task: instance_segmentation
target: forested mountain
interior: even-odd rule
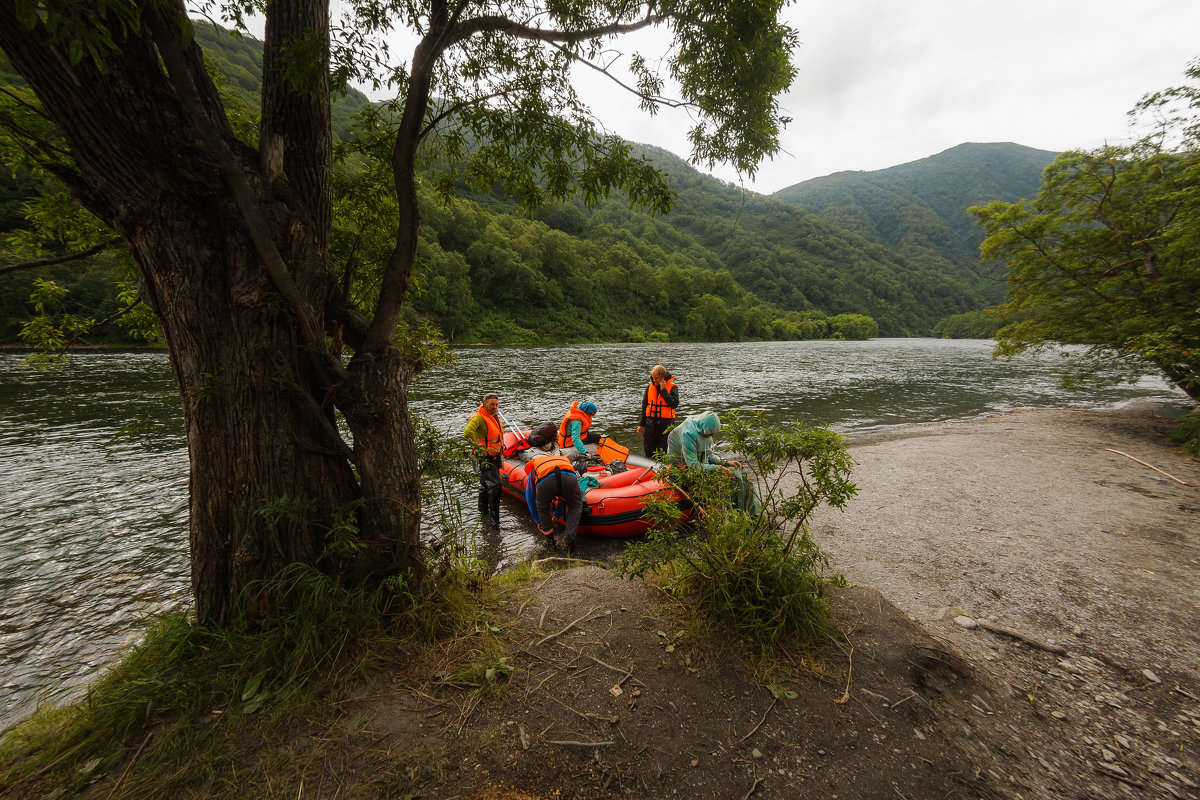
[[[817,213],[826,221],[890,246],[903,258],[974,286],[991,304],[1002,299],[1004,288],[1001,275],[980,272],[977,252],[984,235],[965,209],[995,200],[1012,201],[1035,196],[1040,186],[1042,171],[1057,154],[1012,143],[965,143],[926,158],[877,171],[848,171],[809,180],[776,192],[773,197]]]
[[[666,173],[675,198],[672,213],[656,218],[630,208],[626,198],[613,197],[588,210],[581,199],[524,215],[513,200],[497,194],[470,194],[448,204],[422,192],[424,229],[409,322],[431,322],[452,342],[570,341],[657,338],[704,340],[928,335],[942,317],[984,307],[994,299],[978,279],[968,242],[979,240],[968,218],[955,219],[955,208],[1036,188],[1041,152],[1013,145],[965,145],[932,158],[877,173],[853,173],[812,181],[767,198],[703,174],[669,152],[644,146],[645,156]],[[197,24],[196,34],[213,66],[223,77],[222,95],[253,124],[261,72],[261,42]],[[346,192],[331,257],[357,263],[387,257],[367,250],[373,231],[390,225],[376,187],[365,185],[369,169],[349,162],[343,184]],[[71,287],[88,287],[87,301],[67,301],[62,313],[87,314],[118,309],[111,262],[84,272],[63,266],[40,273]],[[12,341],[29,309],[22,306],[38,273],[24,272],[0,277],[0,339]],[[335,134],[345,142],[355,136],[352,116],[369,103],[364,95],[350,90],[334,104]],[[37,189],[36,180],[4,186],[5,231],[22,224],[12,213],[14,204]],[[801,208],[789,193],[810,187],[820,214]]]
[[[650,242],[668,254],[690,254],[715,269],[726,270],[741,288],[781,310],[864,314],[877,320],[882,336],[927,335],[942,317],[984,306],[983,296],[963,281],[899,256],[894,250],[867,237],[826,222],[817,215],[773,198],[749,192],[699,172],[674,154],[644,145],[642,150],[666,175],[675,195],[672,213],[655,219],[629,208],[623,198],[606,199],[590,212],[578,201],[571,212],[572,225],[562,229],[574,234],[597,222]],[[500,197],[476,198],[496,211],[516,213],[515,204]],[[562,215],[562,208],[540,217],[553,226]]]

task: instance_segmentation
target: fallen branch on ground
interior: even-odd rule
[[[537,642],[534,646],[535,648],[565,633],[577,624],[583,621],[597,609],[594,607],[583,615],[569,624],[558,632],[548,635]]]
[[[546,740],[546,744],[565,746],[570,746],[594,748],[599,747],[611,746],[616,743],[611,741],[595,742],[585,742],[569,740]]]
[[[1105,448],[1107,452],[1112,452],[1126,457],[1153,470],[1162,474],[1183,486],[1188,486],[1188,483],[1178,478],[1163,470],[1122,451],[1111,448]]]
[[[777,698],[775,698],[762,717],[759,721],[748,733],[738,740],[740,742],[744,741],[754,734],[764,723],[767,717],[777,702]]]
[[[1059,655],[1066,655],[1068,652],[1066,648],[1039,641],[1033,637],[1013,629],[981,619],[976,619],[977,624],[986,630],[996,633],[1002,634],[1026,643],[1036,648]]]

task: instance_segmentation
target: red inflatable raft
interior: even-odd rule
[[[578,532],[582,536],[621,538],[639,536],[647,531],[650,522],[643,515],[643,508],[655,494],[666,491],[689,518],[691,505],[672,485],[659,480],[655,471],[657,463],[630,453],[624,458],[625,470],[612,475],[607,465],[590,467],[588,473],[597,479],[600,485],[587,491],[584,497],[585,505]],[[528,461],[534,457],[559,452],[555,449],[520,448],[529,431],[524,431],[520,436],[508,430],[504,435],[505,453],[501,463],[501,486],[505,493],[517,499],[524,505]],[[596,453],[597,445],[591,444],[586,446],[590,453]]]

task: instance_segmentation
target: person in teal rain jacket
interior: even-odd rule
[[[713,442],[716,435],[720,433],[721,423],[718,415],[711,411],[687,417],[668,434],[667,457],[670,462],[691,469],[706,471],[721,470],[737,483],[735,498],[738,507],[754,515],[760,513],[761,505],[745,471],[739,461],[722,459],[713,452]]]

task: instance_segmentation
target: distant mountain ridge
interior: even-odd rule
[[[1043,170],[1058,154],[1013,143],[963,143],[932,156],[877,171],[847,171],[805,181],[775,192],[772,197],[810,210],[831,223],[887,245],[907,259],[969,283],[993,303],[1003,296],[1002,276],[981,271],[978,262],[978,247],[984,236],[965,209],[996,200],[1011,202],[1037,195]]]

